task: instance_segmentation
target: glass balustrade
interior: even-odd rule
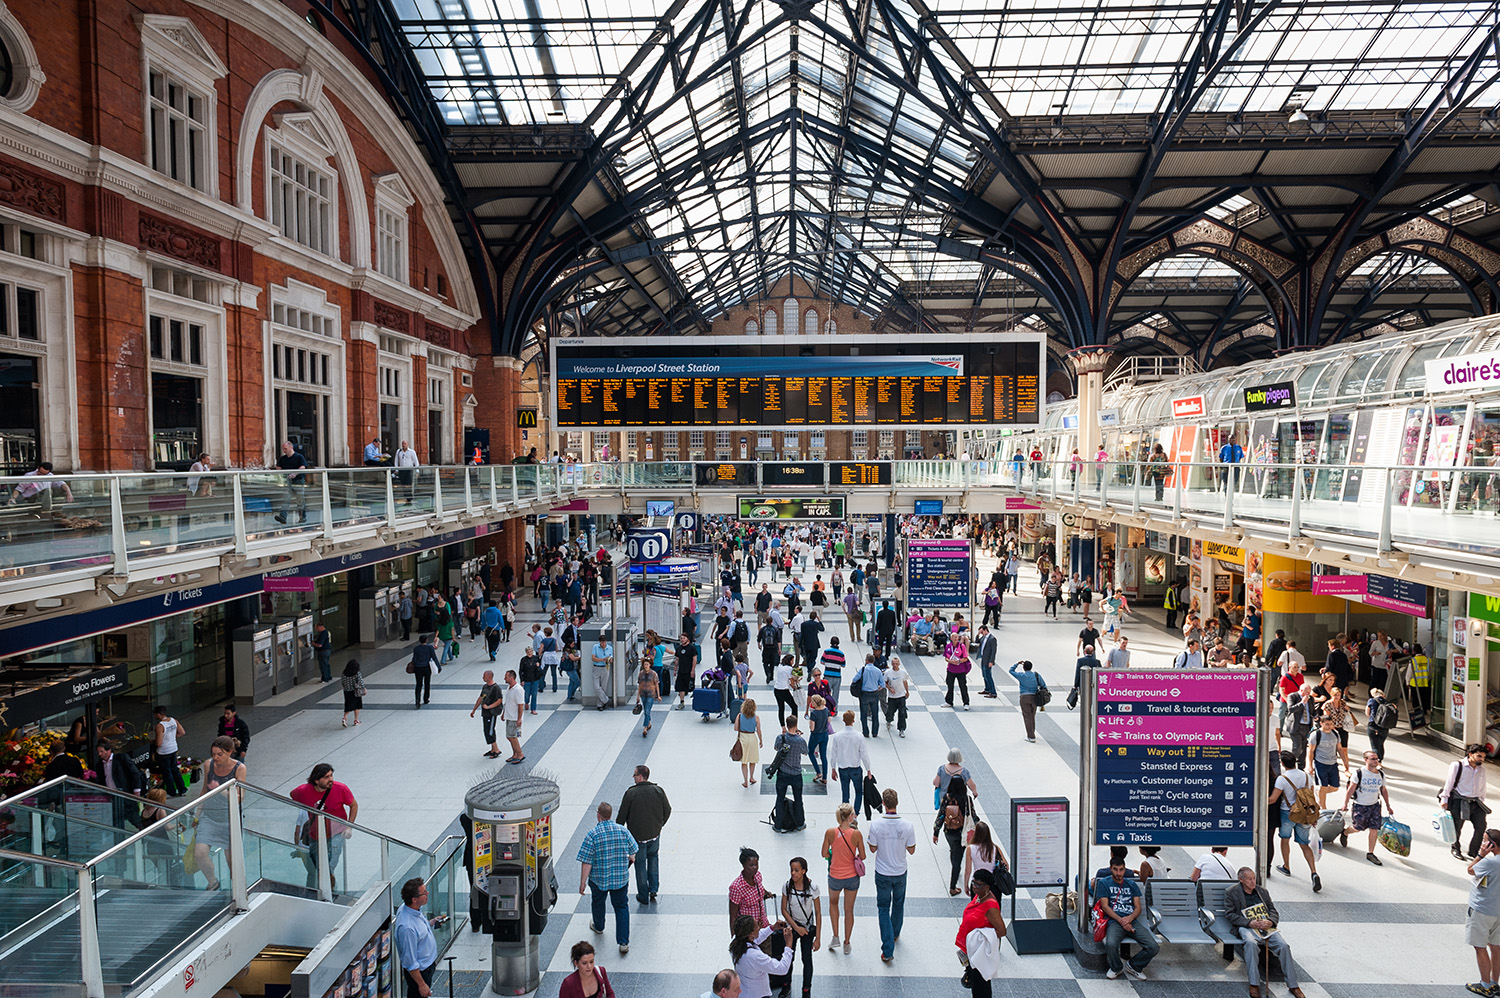
[[[446,921],[434,926],[439,952],[444,952],[468,921],[469,903],[468,874],[463,865],[464,839],[453,835],[443,842],[434,858],[437,864],[434,870],[426,879],[429,894],[427,914],[431,916],[447,916]],[[403,880],[392,880],[398,889]]]
[[[87,869],[80,865],[0,849],[0,976],[1,988],[12,993],[45,998],[77,997],[85,983],[78,905],[80,875]]]

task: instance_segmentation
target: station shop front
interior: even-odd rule
[[[428,539],[215,584],[162,592],[152,596],[81,612],[22,623],[0,632],[6,645],[19,651],[3,659],[0,682],[40,681],[77,671],[81,667],[123,667],[128,678],[125,688],[98,704],[100,732],[121,742],[131,756],[146,757],[153,707],[164,703],[175,716],[185,716],[230,701],[253,702],[253,694],[235,682],[234,635],[247,629],[285,629],[292,634],[289,654],[311,659],[310,639],[316,622],[328,627],[335,652],[367,643],[363,617],[372,607],[360,598],[372,590],[435,585],[448,591],[487,570],[489,560],[477,551],[477,537],[490,530],[482,525]],[[28,721],[28,728],[69,730],[80,712],[70,711]],[[299,577],[296,589],[268,584],[268,579],[285,579],[289,573]],[[400,632],[387,628],[387,640]]]

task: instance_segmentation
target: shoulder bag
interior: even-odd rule
[[[740,762],[743,757],[743,746],[739,736],[739,731],[736,725],[735,732],[735,737],[730,749],[729,756],[733,762]]]
[[[856,876],[861,877],[865,876],[866,868],[865,861],[859,858],[845,836],[842,829],[838,829],[839,838],[843,840],[846,847],[850,851],[853,868]]]

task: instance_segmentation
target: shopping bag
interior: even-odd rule
[[[1447,810],[1435,812],[1432,818],[1432,825],[1435,832],[1444,844],[1451,845],[1457,841],[1457,835],[1453,817]]]
[[[1411,844],[1411,831],[1409,826],[1388,816],[1384,821],[1378,834],[1378,842],[1389,851],[1398,856],[1405,857],[1410,856]]]
[[[183,855],[183,864],[184,872],[187,877],[193,877],[198,870],[198,864],[196,856],[196,827]]]

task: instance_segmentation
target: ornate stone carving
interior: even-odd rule
[[[0,202],[39,216],[66,222],[66,205],[65,188],[62,183],[6,163],[0,163]]]
[[[378,325],[398,332],[409,333],[411,328],[411,314],[406,311],[379,300],[372,300],[372,315],[374,322]]]
[[[138,234],[141,247],[208,268],[216,270],[220,269],[221,247],[219,239],[204,235],[164,219],[142,212],[139,217]]]
[[[1467,256],[1492,275],[1500,271],[1500,255],[1493,251],[1459,234],[1455,234],[1448,245]]]
[[[1232,243],[1234,234],[1224,226],[1201,219],[1174,234],[1174,241],[1178,247],[1199,243],[1227,246]]]
[[[452,349],[453,333],[447,328],[432,322],[425,322],[423,329],[423,336],[428,342],[446,349]]]

